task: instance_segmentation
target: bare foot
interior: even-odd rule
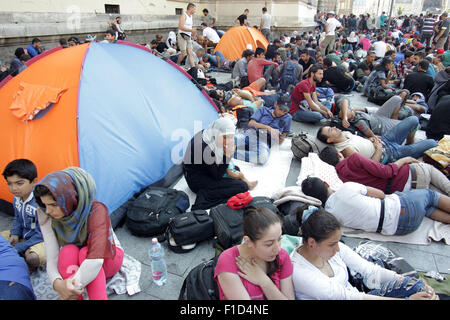
[[[258,181],[254,181],[252,182],[248,182],[248,186],[249,190],[253,190],[256,186],[258,183]]]

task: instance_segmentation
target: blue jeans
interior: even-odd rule
[[[320,112],[314,111],[305,111],[301,109],[292,114],[292,118],[294,121],[312,123],[316,123],[325,118]],[[321,102],[324,106],[330,110],[331,110],[332,106],[331,102],[327,101],[323,101],[325,102]]]
[[[233,157],[239,160],[259,164],[265,164],[268,160],[270,153],[270,148],[267,141],[268,137],[267,132],[260,130],[256,131],[255,129],[250,128],[244,131],[240,131],[236,132],[235,137],[236,150]]]
[[[272,95],[262,95],[257,97],[261,98],[264,102],[264,106],[267,107],[274,107],[275,101],[276,103],[278,99],[281,95],[281,93],[276,93]]]
[[[408,297],[418,292],[425,291],[426,286],[424,282],[420,280],[410,277],[405,277],[400,279],[392,280],[383,284],[380,289],[373,290],[367,293],[369,294],[379,296],[395,298],[403,298]]]
[[[217,63],[217,57],[214,55],[207,53],[206,52],[202,58],[202,60],[206,57],[208,57],[208,61],[206,61],[210,63],[212,67],[216,67],[218,66]]]
[[[422,222],[424,217],[429,217],[438,206],[438,203],[441,196],[438,192],[430,189],[416,189],[406,192],[394,192],[399,196],[401,204],[401,211],[395,235],[403,235],[408,234],[416,230]]]
[[[407,156],[410,156],[417,159],[422,156],[425,151],[438,145],[436,141],[432,139],[428,139],[409,145],[402,145],[402,144],[409,134],[418,128],[419,122],[418,118],[414,116],[406,118],[396,125],[382,136],[381,139],[383,141],[386,154],[385,158],[381,160],[383,164],[390,163]]]
[[[35,300],[36,298],[33,291],[27,287],[19,283],[15,282],[0,280],[0,300]],[[14,283],[11,285],[9,284]]]

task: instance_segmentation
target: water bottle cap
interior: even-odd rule
[[[152,242],[153,244],[158,242],[157,238],[152,238]]]

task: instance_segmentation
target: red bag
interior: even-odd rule
[[[237,194],[229,199],[227,202],[227,205],[232,209],[239,209],[243,208],[249,204],[252,200],[253,198],[248,191],[244,193],[241,193]]]

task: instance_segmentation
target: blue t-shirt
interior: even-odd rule
[[[4,237],[0,236],[0,280],[5,281],[17,282],[18,283],[29,288],[34,294],[33,288],[31,284],[28,268],[24,259],[18,255],[16,250]]]
[[[39,54],[32,44],[31,44],[26,48],[28,53],[31,56],[29,57],[34,57],[38,55]]]
[[[288,132],[290,131],[291,123],[292,116],[288,113],[278,118],[274,117],[272,113],[274,110],[273,108],[261,107],[253,114],[251,118],[257,122],[271,127],[280,131],[280,133]]]

